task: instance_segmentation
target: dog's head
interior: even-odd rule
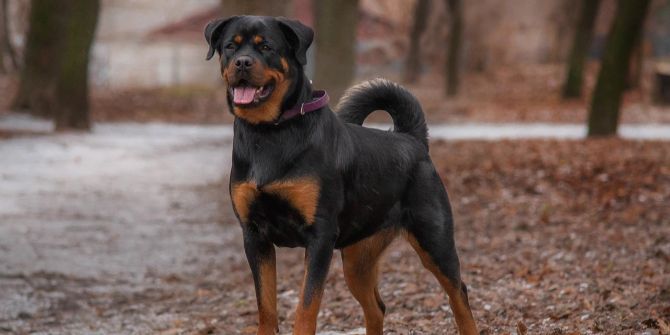
[[[252,124],[275,121],[281,113],[282,109],[293,107],[285,105],[296,102],[295,91],[299,89],[304,79],[303,67],[306,62],[306,52],[313,39],[313,30],[297,21],[281,18],[254,16],[234,16],[229,18],[212,21],[205,27],[205,36],[209,45],[208,60],[217,52],[220,57],[221,73],[227,86],[228,102],[234,114]]]

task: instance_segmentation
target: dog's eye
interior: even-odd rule
[[[235,49],[235,45],[232,43],[228,43],[225,47],[225,49],[229,50],[233,50]]]
[[[266,51],[271,51],[272,49],[269,45],[265,44],[264,43],[261,47],[261,50]]]

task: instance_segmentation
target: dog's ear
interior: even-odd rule
[[[279,25],[288,41],[291,46],[293,52],[296,59],[301,65],[305,65],[307,61],[306,53],[313,40],[314,34],[313,30],[296,20],[288,19],[280,16],[277,20]]]
[[[226,25],[227,25],[235,19],[237,18],[237,16],[233,16],[228,18],[223,19],[219,19],[209,22],[205,28],[204,34],[206,39],[209,46],[209,50],[207,54],[206,60],[210,60],[218,49],[218,43],[220,43],[220,38],[225,29]]]

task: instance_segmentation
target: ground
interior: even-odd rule
[[[93,134],[27,135],[0,140],[0,302],[0,332],[58,334],[253,334],[256,317],[253,287],[241,246],[241,232],[232,215],[226,189],[231,135],[227,127],[120,124],[101,124]],[[456,222],[456,239],[475,317],[483,334],[667,334],[670,309],[670,142],[610,140],[439,141],[431,143],[431,154],[450,194]],[[453,334],[456,330],[445,295],[405,242],[400,240],[389,249],[382,267],[381,293],[387,305],[386,334]],[[321,331],[351,331],[362,327],[362,312],[345,287],[339,257],[334,258],[319,319]],[[302,275],[302,252],[298,249],[281,249],[278,254],[281,333],[289,333]]]
[[[95,128],[92,134],[51,134],[49,126],[0,129],[0,334],[254,334],[257,311],[250,274],[242,251],[241,232],[234,219],[227,193],[231,132],[223,92],[209,88],[185,87],[155,90],[95,91],[92,99]],[[482,334],[670,334],[670,152],[668,108],[655,106],[635,90],[627,94],[622,119],[626,128],[633,123],[666,123],[653,131],[645,124],[636,133],[666,141],[610,140],[578,140],[584,130],[555,123],[582,124],[586,117],[587,98],[565,102],[559,98],[561,68],[556,66],[530,66],[523,69],[502,69],[483,74],[467,73],[460,98],[442,100],[440,79],[429,76],[409,87],[420,98],[431,124],[433,140],[430,152],[449,192],[456,219],[456,238],[473,310]],[[404,241],[397,240],[388,251],[382,268],[381,293],[387,305],[386,334],[452,334],[456,331],[448,304],[438,285]],[[361,334],[362,312],[345,287],[339,255],[333,261],[319,320],[321,332]],[[303,254],[299,249],[281,249],[278,254],[281,333],[289,334],[302,273]],[[470,122],[549,122],[534,133],[559,135],[563,140],[525,140],[489,141],[465,139],[490,135],[503,127],[478,128]],[[0,115],[5,111],[16,82],[0,77]],[[513,124],[506,136],[530,131]],[[593,68],[587,76],[587,88],[593,87]],[[191,124],[187,125],[158,124],[154,121]]]

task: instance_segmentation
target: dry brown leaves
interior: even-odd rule
[[[629,334],[648,328],[642,322],[650,317],[666,320],[670,317],[670,158],[670,144],[657,142],[633,142],[614,140],[571,141],[471,142],[443,143],[433,148],[433,154],[449,188],[455,210],[464,267],[479,290],[480,319],[492,335],[507,331],[517,322],[527,325],[528,333],[546,334],[594,333]]]
[[[469,284],[471,304],[482,334],[637,334],[646,330],[651,334],[664,334],[670,314],[670,144],[657,142],[634,142],[618,140],[590,140],[586,141],[534,141],[434,143],[431,150],[437,167],[447,185],[455,213],[457,236],[464,280]],[[456,329],[447,299],[432,276],[422,267],[418,258],[405,241],[398,241],[390,249],[382,266],[381,293],[387,305],[386,334],[454,334]],[[209,306],[206,298],[198,298],[191,304],[200,310],[212,307],[207,314],[219,334],[253,333],[256,315],[253,291],[248,270],[242,262],[235,276],[222,278],[212,298],[218,304]],[[348,291],[343,279],[340,260],[336,257],[327,282],[319,323],[322,330],[350,330],[363,326],[362,312]],[[278,254],[280,323],[283,334],[290,332],[300,284],[303,258],[300,250],[280,250]],[[190,307],[184,307],[180,313],[193,313]]]

